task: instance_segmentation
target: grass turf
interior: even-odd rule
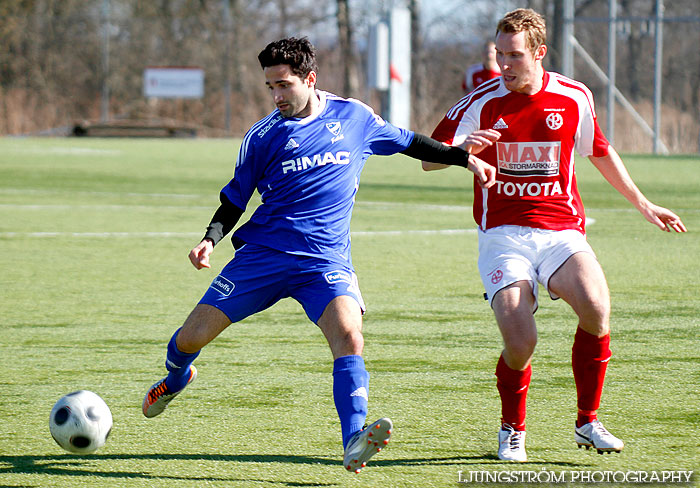
[[[353,257],[367,305],[365,358],[371,375],[369,420],[389,415],[397,426],[391,444],[357,476],[343,471],[339,427],[331,394],[332,359],[320,332],[306,318],[298,303],[287,300],[228,329],[196,360],[201,376],[162,416],[148,421],[140,413],[141,398],[150,384],[164,374],[165,344],[232,253],[228,239],[217,247],[210,270],[194,271],[185,255],[200,238],[218,202],[218,190],[231,176],[238,142],[226,140],[166,140],[0,139],[0,349],[4,373],[0,382],[0,486],[58,487],[221,486],[231,487],[332,486],[455,486],[471,472],[523,471],[540,472],[697,470],[700,438],[698,333],[700,298],[697,294],[700,215],[699,157],[626,156],[625,161],[636,182],[652,201],[676,210],[691,231],[685,235],[668,235],[649,225],[584,159],[578,162],[579,185],[593,223],[587,233],[607,275],[612,294],[613,351],[600,416],[610,430],[627,442],[623,454],[603,456],[577,449],[573,440],[575,396],[569,356],[577,319],[565,304],[542,297],[537,315],[539,338],[529,399],[527,465],[505,465],[494,457],[500,406],[493,373],[500,350],[500,337],[482,292],[476,266],[476,237],[470,209],[472,180],[459,168],[423,174],[417,163],[402,156],[370,159],[364,172],[353,220]],[[107,445],[95,454],[82,457],[62,452],[48,434],[48,413],[61,394],[87,388],[100,394],[112,408],[115,426]]]

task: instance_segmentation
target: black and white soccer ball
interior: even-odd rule
[[[56,402],[51,411],[49,424],[51,435],[59,446],[68,451],[81,454],[93,452],[104,445],[112,429],[113,421],[110,409],[100,396],[90,391],[80,390],[68,394],[62,397]]]

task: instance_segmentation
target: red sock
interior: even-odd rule
[[[579,328],[576,333],[572,350],[572,366],[577,392],[577,403],[578,409],[577,426],[581,426],[592,421],[597,418],[596,412],[599,407],[608,362],[611,356],[611,352],[609,347],[610,339],[609,335],[598,337]]]
[[[514,370],[509,367],[501,355],[496,368],[497,386],[501,398],[502,408],[502,416],[501,421],[510,425],[517,431],[525,431],[526,406],[527,394],[531,378],[532,369],[530,365],[523,371]]]

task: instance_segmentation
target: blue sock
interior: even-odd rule
[[[173,335],[167,347],[166,368],[169,372],[165,382],[169,391],[174,392],[181,390],[187,385],[190,375],[190,366],[197,356],[199,355],[200,351],[190,354],[184,353],[177,348],[176,342],[176,338],[180,330],[179,328]]]
[[[341,423],[343,445],[344,449],[352,435],[363,428],[367,416],[368,394],[369,374],[366,370],[363,358],[357,355],[350,355],[337,358],[334,362],[333,379],[333,393],[335,404]]]

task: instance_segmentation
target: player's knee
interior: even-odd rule
[[[607,296],[602,296],[592,300],[578,312],[580,322],[579,326],[589,333],[599,336],[606,335],[609,331],[610,306],[610,302]]]
[[[333,334],[327,335],[328,343],[331,349],[334,358],[350,355],[362,355],[364,344],[364,339],[360,330],[356,329],[346,329]]]
[[[537,330],[531,315],[525,320],[514,316],[505,321],[501,315],[498,322],[503,339],[505,356],[504,356],[509,367],[513,369],[522,369],[526,367],[534,353],[537,342]]]
[[[510,341],[505,343],[505,358],[507,363],[510,368],[518,370],[524,369],[528,364],[534,353],[537,341],[535,337],[526,338],[525,336],[516,341]]]
[[[358,329],[352,329],[348,330],[342,335],[341,340],[344,346],[348,349],[352,349],[355,353],[359,353],[363,350],[364,342],[364,338],[362,332]]]
[[[504,358],[506,358],[506,362],[509,368],[520,371],[525,369],[531,361],[532,357],[532,352],[528,354],[523,351],[506,351],[504,354]]]
[[[176,345],[179,350],[185,353],[193,353],[201,350],[211,339],[206,330],[202,327],[183,327],[180,330],[176,338]]]
[[[176,345],[179,350],[185,353],[192,353],[196,352],[200,350],[202,346],[199,344],[203,341],[197,339],[191,334],[187,332],[183,333],[182,330],[178,334],[176,340]]]
[[[579,321],[579,327],[590,334],[594,335],[597,337],[602,337],[609,334],[610,330],[609,324],[606,322],[591,322]]]

